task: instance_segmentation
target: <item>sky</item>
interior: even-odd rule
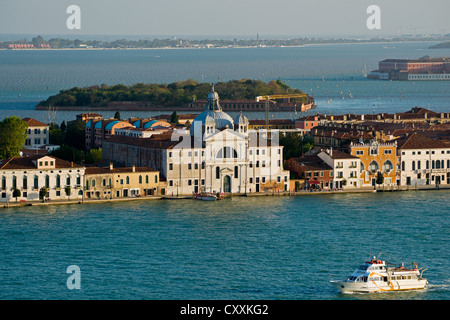
[[[260,38],[330,37],[361,36],[377,37],[382,36],[396,36],[406,34],[439,34],[450,33],[450,0],[308,0],[146,0],[0,0],[0,34],[37,34],[80,35],[142,35],[150,39],[162,35],[182,37],[192,35],[206,38],[211,36],[256,38],[257,33]],[[81,30],[68,30],[66,22],[70,15],[66,11],[70,5],[80,6]],[[367,29],[366,22],[370,15],[366,11],[370,5],[377,5],[380,9],[380,30]]]

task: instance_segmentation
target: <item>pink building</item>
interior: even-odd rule
[[[320,116],[318,115],[313,116],[312,114],[312,116],[308,116],[295,120],[295,128],[298,129],[310,130],[315,127],[320,125]]]

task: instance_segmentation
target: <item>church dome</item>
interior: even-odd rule
[[[193,121],[191,127],[191,135],[196,136],[200,136],[205,130],[205,125],[213,127],[218,130],[227,128],[234,129],[234,122],[232,118],[227,113],[223,112],[219,103],[219,97],[218,93],[214,91],[214,86],[212,85],[210,94],[208,94],[206,107],[204,112],[200,113]],[[201,132],[196,132],[197,130],[201,130]]]

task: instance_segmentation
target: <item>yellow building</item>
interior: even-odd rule
[[[85,195],[86,199],[107,199],[125,197],[135,197],[153,195],[160,195],[165,193],[165,188],[160,188],[159,171],[145,167],[122,167],[114,168],[112,163],[109,168],[91,167],[86,168],[85,175]]]
[[[362,187],[373,186],[377,186],[376,182],[379,171],[383,176],[383,183],[378,186],[391,187],[396,185],[398,169],[397,156],[397,146],[396,142],[389,143],[381,143],[376,140],[373,140],[368,143],[356,143],[352,142],[350,145],[350,154],[359,157],[361,161],[361,169],[360,173],[361,185]]]

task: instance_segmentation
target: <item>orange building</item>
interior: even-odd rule
[[[384,182],[379,186],[391,187],[395,186],[398,178],[397,175],[399,173],[397,159],[397,146],[396,142],[381,143],[376,140],[372,140],[368,143],[364,143],[352,142],[350,145],[350,154],[359,157],[361,161],[361,169],[360,173],[361,185],[362,187],[375,186],[379,171],[383,174]]]

